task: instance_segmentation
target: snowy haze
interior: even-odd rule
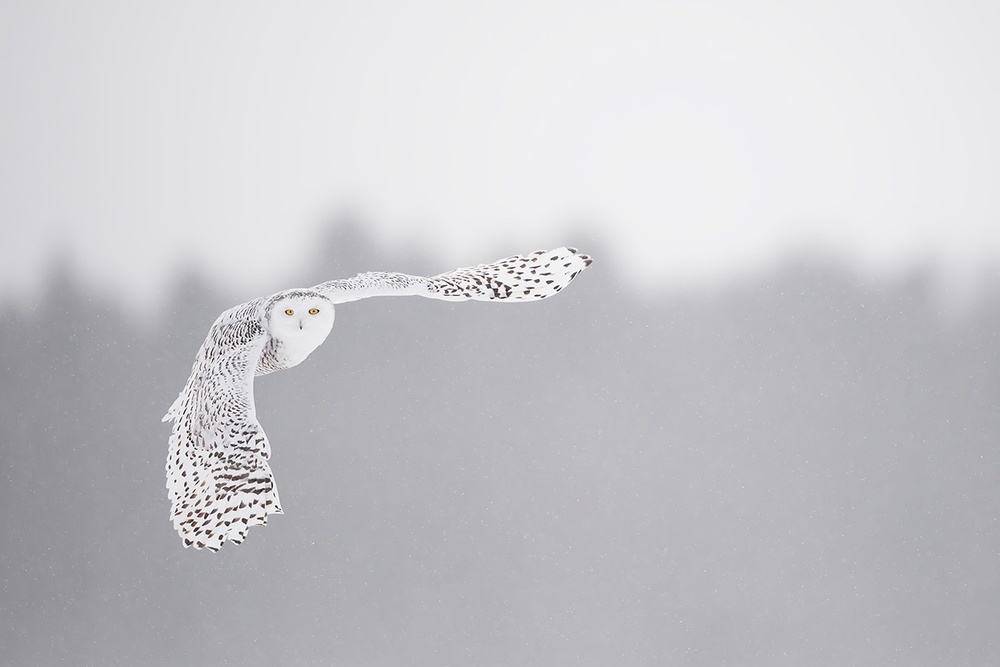
[[[64,268],[52,274],[34,313],[4,308],[0,326],[0,648],[10,665],[512,665],[621,666],[1000,665],[1000,486],[1000,353],[1000,285],[961,318],[942,321],[928,296],[926,275],[877,281],[819,263],[792,265],[712,294],[635,299],[621,284],[621,266],[600,258],[554,299],[529,304],[447,303],[417,298],[371,299],[340,305],[331,337],[303,365],[256,380],[257,411],[273,447],[272,463],[285,513],[217,554],[184,550],[170,523],[164,471],[169,426],[159,420],[182,386],[209,324],[232,300],[190,276],[173,288],[157,327],[132,329],[129,308],[82,290]],[[328,234],[308,274],[330,266],[339,275],[399,260],[364,235],[341,228]],[[442,260],[409,254],[409,261],[430,268]]]
[[[981,264],[1000,255],[1000,129],[999,5],[991,2],[606,2],[132,3],[106,1],[9,3],[0,22],[0,222],[0,295],[37,287],[54,251],[76,262],[89,279],[144,299],[162,292],[179,265],[198,264],[212,277],[258,292],[274,291],[285,267],[299,266],[331,214],[362,213],[376,237],[398,248],[432,248],[448,267],[567,242],[566,231],[580,222],[604,231],[633,285],[668,284],[738,274],[804,247],[820,247],[878,266],[900,267],[930,260],[955,268]]]
[[[953,311],[940,297],[938,265],[972,274],[998,258],[1000,76],[997,3],[254,3],[6,2],[0,21],[0,662],[16,665],[644,665],[1000,665],[1000,522],[1000,276],[983,273],[980,297]],[[185,382],[199,345],[219,312],[251,297],[375,269],[425,274],[564,243],[578,246],[596,261],[556,298],[523,306],[380,298],[343,305],[328,341],[301,366],[258,379],[255,394],[285,512],[217,554],[184,550],[170,523],[164,469],[169,427],[159,420]]]

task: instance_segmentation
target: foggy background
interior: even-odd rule
[[[837,3],[724,0],[709,3],[666,0],[510,0],[499,2],[373,0],[366,2],[223,0],[155,5],[121,0],[4,2],[0,23],[0,217],[6,231],[0,249],[0,295],[27,305],[39,294],[55,248],[75,264],[87,285],[134,300],[134,309],[155,314],[182,262],[197,265],[207,278],[229,289],[271,294],[290,268],[302,266],[331,211],[362,214],[373,237],[393,252],[434,254],[453,267],[533,247],[558,247],[581,224],[605,230],[605,246],[624,258],[618,266],[629,286],[644,290],[740,277],[814,245],[879,271],[940,263],[956,284],[974,282],[980,268],[1000,262],[1000,85],[1000,4],[989,0],[841,0]]]
[[[983,0],[843,0],[837,3],[509,0],[505,2],[132,2],[0,2],[0,662],[13,665],[885,665],[1000,664],[1000,460],[1000,197],[1000,4]],[[373,270],[429,274],[557,245],[575,245],[596,260],[564,293],[536,305],[450,304],[414,298],[368,300],[341,306],[331,337],[305,364],[255,383],[259,418],[269,435],[284,514],[218,554],[185,551],[170,524],[164,469],[169,426],[159,420],[182,387],[207,329],[222,310],[260,295]]]
[[[533,305],[447,304],[416,298],[374,299],[340,306],[334,332],[305,364],[256,381],[258,414],[274,446],[273,466],[286,513],[217,554],[184,550],[169,521],[163,470],[169,426],[158,421],[181,387],[212,319],[234,301],[193,274],[177,280],[154,326],[138,326],[126,306],[78,288],[71,272],[53,271],[36,309],[5,308],[0,333],[3,538],[0,641],[7,664],[395,664],[690,665],[993,664],[1000,656],[1000,542],[997,443],[1000,426],[999,288],[960,317],[943,316],[921,271],[880,280],[824,261],[796,261],[719,289],[638,299],[621,285],[620,268],[596,238],[574,240],[597,260],[558,297]],[[395,267],[422,273],[441,265],[433,256],[390,257],[356,224],[338,224],[317,240],[315,260],[281,284],[309,284],[369,267]]]

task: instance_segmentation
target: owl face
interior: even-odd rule
[[[316,293],[302,290],[280,295],[272,302],[268,319],[268,326],[271,337],[287,347],[287,351],[302,359],[325,340],[331,329],[334,322],[334,306],[328,299]]]

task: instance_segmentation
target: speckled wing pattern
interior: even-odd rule
[[[164,417],[164,421],[173,421],[173,429],[169,440],[166,470],[172,522],[186,546],[217,551],[227,539],[242,543],[250,526],[266,524],[268,514],[282,512],[269,463],[270,447],[256,416],[253,395],[253,378],[268,336],[263,325],[264,299],[258,299],[226,311],[216,320],[198,354],[186,386]]]
[[[286,354],[294,340],[272,337],[272,308],[279,299],[314,296],[324,303],[338,304],[369,297],[414,295],[444,300],[523,301],[544,299],[559,292],[592,262],[590,257],[565,246],[551,251],[539,251],[428,277],[382,272],[364,273],[348,279],[329,281],[307,290],[289,290],[231,308],[218,317],[199,351],[186,385],[163,419],[172,423],[166,470],[172,522],[186,546],[217,551],[229,540],[240,544],[251,526],[266,524],[269,515],[282,512],[269,461],[270,443],[256,418],[253,393],[253,377],[295,365],[326,337],[328,330],[297,358]],[[283,311],[291,316],[294,307]]]
[[[373,272],[360,274],[352,278],[326,282],[312,288],[326,296],[334,303],[343,303],[369,297],[413,295],[452,301],[476,300],[485,301],[514,301],[539,300],[556,294],[592,262],[591,258],[569,246],[549,251],[540,250],[528,255],[516,255],[487,264],[458,269],[431,277],[421,277],[398,273]]]

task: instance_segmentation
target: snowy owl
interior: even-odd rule
[[[363,273],[351,278],[328,281],[311,288],[287,290],[244,303],[221,313],[197,354],[188,382],[162,420],[174,422],[168,445],[166,473],[172,520],[186,547],[218,551],[227,539],[240,544],[251,526],[266,524],[268,515],[282,512],[269,463],[270,445],[256,417],[253,393],[253,377],[296,366],[326,339],[335,320],[334,305],[374,296],[414,295],[443,300],[518,301],[539,300],[556,294],[592,262],[588,256],[566,247],[456,270],[428,278],[396,273]]]

